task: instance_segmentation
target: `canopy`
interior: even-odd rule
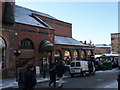
[[[39,51],[43,52],[47,52],[52,51],[54,50],[53,45],[50,41],[46,40],[45,40],[41,42]]]

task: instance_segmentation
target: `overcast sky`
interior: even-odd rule
[[[16,0],[16,5],[22,6],[31,9],[41,12],[46,13],[58,19],[59,20],[71,23],[72,25],[72,37],[80,41],[85,41],[85,39],[88,43],[91,40],[93,44],[110,44],[111,42],[111,38],[110,34],[113,33],[117,33],[118,31],[118,2],[39,2],[41,1],[35,2],[17,2]]]

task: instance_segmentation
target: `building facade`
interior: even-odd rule
[[[95,54],[99,55],[102,54],[110,54],[111,52],[111,45],[101,44],[96,44],[95,47]]]
[[[43,69],[43,61],[44,59],[47,64],[49,69],[49,65],[53,62],[57,62],[59,60],[64,60],[66,64],[70,65],[69,64],[71,60],[89,60],[92,58],[90,57],[94,55],[94,46],[84,44],[72,38],[72,24],[67,22],[61,21],[47,14],[35,11],[30,9],[15,5],[15,2],[2,2],[2,15],[1,13],[3,19],[2,22],[2,27],[0,27],[0,31],[1,29],[2,33],[0,36],[0,40],[1,44],[0,45],[0,49],[2,53],[1,58],[2,56],[1,61],[2,65],[1,66],[1,70],[4,78],[6,76],[4,75],[11,76],[15,75],[15,71],[16,67],[19,69],[25,68],[24,67],[30,62],[36,63],[35,64],[38,73],[42,71]],[[14,53],[16,50],[21,52],[17,59]]]
[[[120,54],[120,33],[111,33],[111,40],[112,52],[114,54]]]

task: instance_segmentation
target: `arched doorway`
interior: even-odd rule
[[[5,69],[6,57],[6,46],[7,48],[6,42],[1,36],[0,39],[0,70],[3,69]]]
[[[53,45],[49,40],[44,40],[40,43],[39,50],[39,57],[40,65],[41,73],[43,71],[44,67],[44,63],[46,63],[46,69],[48,70],[49,69],[49,65],[51,65],[52,59],[52,51],[54,50]]]
[[[73,55],[74,60],[78,60],[79,56],[78,57],[79,54],[77,50],[74,50]]]
[[[81,60],[85,60],[86,58],[86,54],[84,50],[82,50],[81,55]]]
[[[34,62],[34,45],[32,41],[30,39],[26,38],[22,40],[21,40],[19,44],[19,50],[21,51],[20,60],[18,62],[18,67],[22,67],[26,66],[29,62]]]
[[[65,50],[64,55],[64,60],[66,64],[66,65],[70,65],[71,57],[70,51],[69,50]]]
[[[55,53],[55,60],[59,60],[63,59],[62,58],[60,50],[56,50]],[[57,62],[58,61],[56,61],[56,62]]]

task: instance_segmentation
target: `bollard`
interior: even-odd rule
[[[118,75],[118,80],[117,78],[118,84],[118,90],[120,90],[120,75]]]

